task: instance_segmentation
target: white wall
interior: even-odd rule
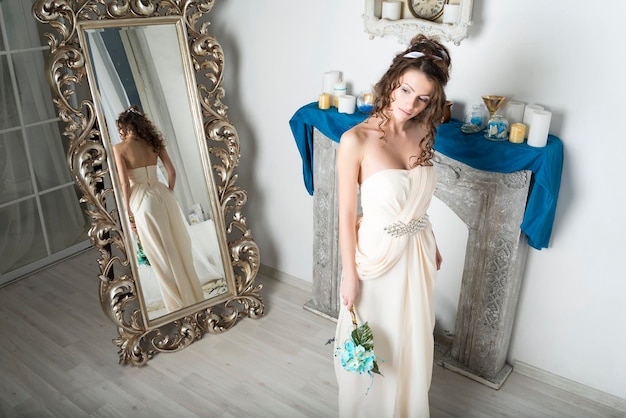
[[[509,357],[511,362],[520,361],[619,397],[626,398],[626,332],[626,223],[622,214],[625,201],[621,168],[626,150],[624,128],[626,85],[621,66],[626,35],[626,3],[621,0],[603,1],[600,15],[589,15],[586,2],[566,0],[475,0],[474,23],[469,37],[458,46],[449,44],[453,61],[452,77],[447,90],[449,98],[454,101],[453,116],[462,117],[463,107],[480,100],[481,94],[503,94],[519,100],[541,104],[553,112],[551,133],[563,139],[565,154],[563,176],[552,240],[548,250],[530,250]],[[312,267],[312,201],[303,184],[301,160],[287,122],[299,107],[315,100],[320,92],[323,71],[341,69],[352,93],[374,84],[387,68],[393,55],[404,48],[394,37],[369,39],[362,24],[363,2],[359,0],[273,1],[221,0],[213,10],[212,28],[225,50],[227,73],[225,84],[229,116],[239,131],[243,156],[240,168],[240,184],[250,192],[245,214],[261,252],[261,263],[310,282]],[[463,251],[441,249],[452,266],[462,261]],[[444,236],[454,221],[434,225]],[[452,215],[438,212],[440,219]]]

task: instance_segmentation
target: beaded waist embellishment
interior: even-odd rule
[[[387,233],[396,238],[400,237],[407,234],[412,235],[418,232],[423,230],[427,224],[429,220],[428,214],[423,214],[420,218],[416,219],[412,219],[408,224],[398,221],[385,227],[384,229]]]

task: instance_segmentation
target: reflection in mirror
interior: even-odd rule
[[[189,89],[186,84],[176,25],[166,24],[88,28],[84,29],[89,66],[95,80],[92,84],[96,106],[104,116],[109,141],[108,148],[122,149],[118,117],[130,128],[139,121],[146,121],[162,134],[166,151],[176,171],[174,194],[182,216],[159,218],[159,214],[166,215],[163,210],[152,211],[148,217],[141,208],[158,206],[149,204],[152,193],[142,193],[143,188],[139,187],[137,176],[141,171],[129,166],[126,170],[118,171],[134,177],[131,181],[130,199],[124,201],[125,209],[120,213],[134,213],[137,222],[136,233],[130,233],[136,259],[137,283],[149,321],[207,299],[225,294],[228,290],[220,247],[203,166],[194,128],[193,108],[186,93]],[[169,180],[164,162],[160,159],[154,173],[160,183],[167,185]],[[120,159],[128,165],[128,158],[141,162],[147,158],[134,156]],[[132,105],[138,106],[141,115],[125,111]],[[129,202],[135,202],[137,208],[127,208]],[[138,147],[123,147],[127,153]],[[126,179],[119,178],[123,190]],[[146,219],[156,220],[147,224]]]
[[[80,190],[91,221],[89,237],[99,251],[98,268],[100,302],[104,312],[115,324],[119,335],[115,340],[121,364],[143,365],[157,353],[179,351],[207,333],[220,333],[229,330],[242,318],[260,318],[264,313],[264,305],[259,295],[262,286],[254,282],[259,269],[259,251],[241,211],[247,201],[247,192],[237,184],[236,169],[240,160],[239,138],[236,129],[227,118],[223,86],[224,56],[219,42],[209,31],[208,15],[214,4],[214,0],[52,0],[36,0],[32,10],[36,20],[50,25],[52,32],[46,33],[50,52],[46,65],[46,73],[59,118],[65,123],[64,135],[68,140],[67,160],[72,177]],[[168,311],[152,261],[148,255],[149,266],[138,262],[138,240],[131,226],[112,150],[122,142],[116,124],[118,116],[131,105],[137,105],[162,134],[167,152],[177,173],[174,199],[192,244],[191,251],[195,270],[203,289],[202,301]],[[153,164],[153,176],[166,184],[169,177],[162,172],[169,164]]]

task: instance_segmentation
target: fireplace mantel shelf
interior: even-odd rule
[[[534,182],[529,194],[521,226],[522,231],[527,235],[529,245],[538,250],[548,247],[553,225],[560,186],[563,161],[563,146],[561,140],[555,136],[549,134],[547,146],[540,148],[536,148],[523,144],[512,144],[507,141],[495,142],[485,139],[482,133],[464,134],[460,131],[461,121],[452,121],[440,125],[435,143],[435,150],[444,155],[478,170],[505,173],[527,170],[531,171]],[[317,103],[313,102],[298,109],[289,122],[302,159],[304,183],[309,193],[313,196],[313,128],[317,129],[325,136],[335,142],[339,142],[341,135],[347,130],[365,119],[367,115],[358,112],[349,115],[340,113],[334,108],[323,110],[318,109]]]

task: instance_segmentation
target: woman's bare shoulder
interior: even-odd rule
[[[119,154],[123,153],[126,148],[124,142],[121,142],[114,145],[113,148],[114,153]]]
[[[378,127],[370,117],[364,121],[356,125],[345,132],[344,133],[341,138],[341,143],[345,140],[351,142],[353,146],[364,146],[375,138],[380,137],[380,131]]]

